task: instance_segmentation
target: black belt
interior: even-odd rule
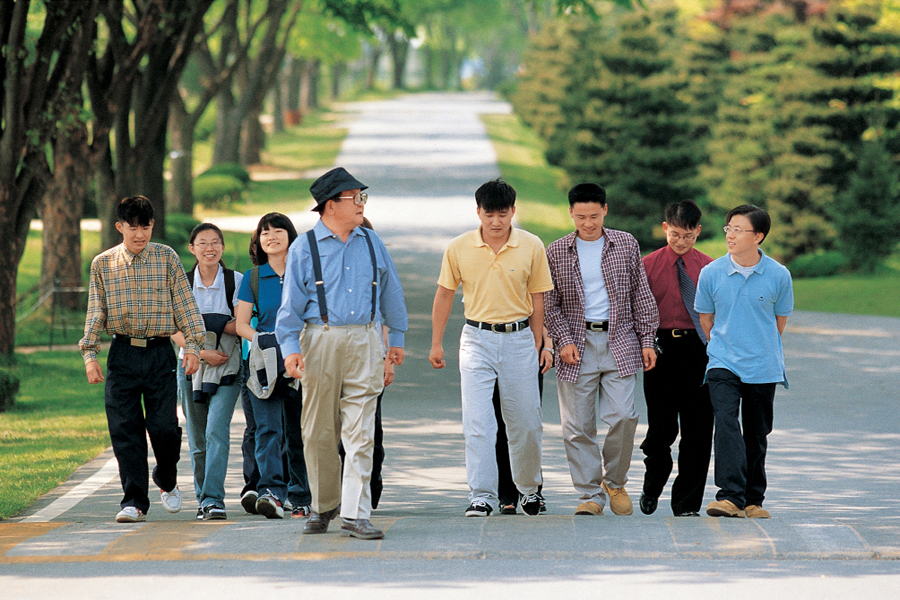
[[[591,331],[600,332],[608,331],[609,327],[609,320],[605,321],[593,322],[587,321],[585,322],[587,330]]]
[[[171,343],[171,337],[166,337],[138,338],[130,337],[118,334],[115,334],[114,339],[117,342],[124,343],[136,347],[140,347],[151,348],[160,346]]]
[[[528,318],[515,323],[505,323],[493,324],[466,319],[467,324],[481,329],[491,331],[497,333],[505,333],[521,331],[529,326]]]
[[[678,338],[689,336],[696,336],[698,332],[694,329],[679,329],[676,328],[672,329],[658,329],[658,336],[661,337],[664,335],[667,337]]]

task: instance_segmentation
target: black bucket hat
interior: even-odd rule
[[[368,187],[360,182],[351,175],[342,167],[337,167],[320,176],[310,187],[310,191],[316,202],[316,207],[320,206],[330,199],[347,190],[355,189],[364,190]]]

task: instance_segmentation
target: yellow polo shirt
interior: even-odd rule
[[[450,243],[444,255],[438,285],[455,291],[462,282],[465,318],[490,323],[511,323],[528,318],[534,312],[530,294],[546,292],[554,289],[544,246],[538,237],[528,232],[513,227],[508,241],[496,255],[483,240],[479,229],[460,235]]]

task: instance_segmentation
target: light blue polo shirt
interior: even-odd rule
[[[734,267],[731,256],[727,254],[709,264],[701,270],[695,299],[695,309],[700,313],[715,313],[715,319],[707,349],[709,360],[707,369],[724,368],[738,376],[743,383],[780,383],[787,387],[782,340],[777,328],[776,316],[786,317],[793,312],[793,296],[791,275],[786,268],[760,251],[761,259],[747,279]]]

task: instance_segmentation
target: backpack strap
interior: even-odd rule
[[[258,316],[259,312],[258,308],[259,292],[260,266],[254,266],[250,271],[250,288],[253,295],[253,311],[252,316]]]
[[[225,267],[223,267],[226,300],[230,309],[233,318],[235,315],[234,296],[236,284],[235,277],[235,271]]]

